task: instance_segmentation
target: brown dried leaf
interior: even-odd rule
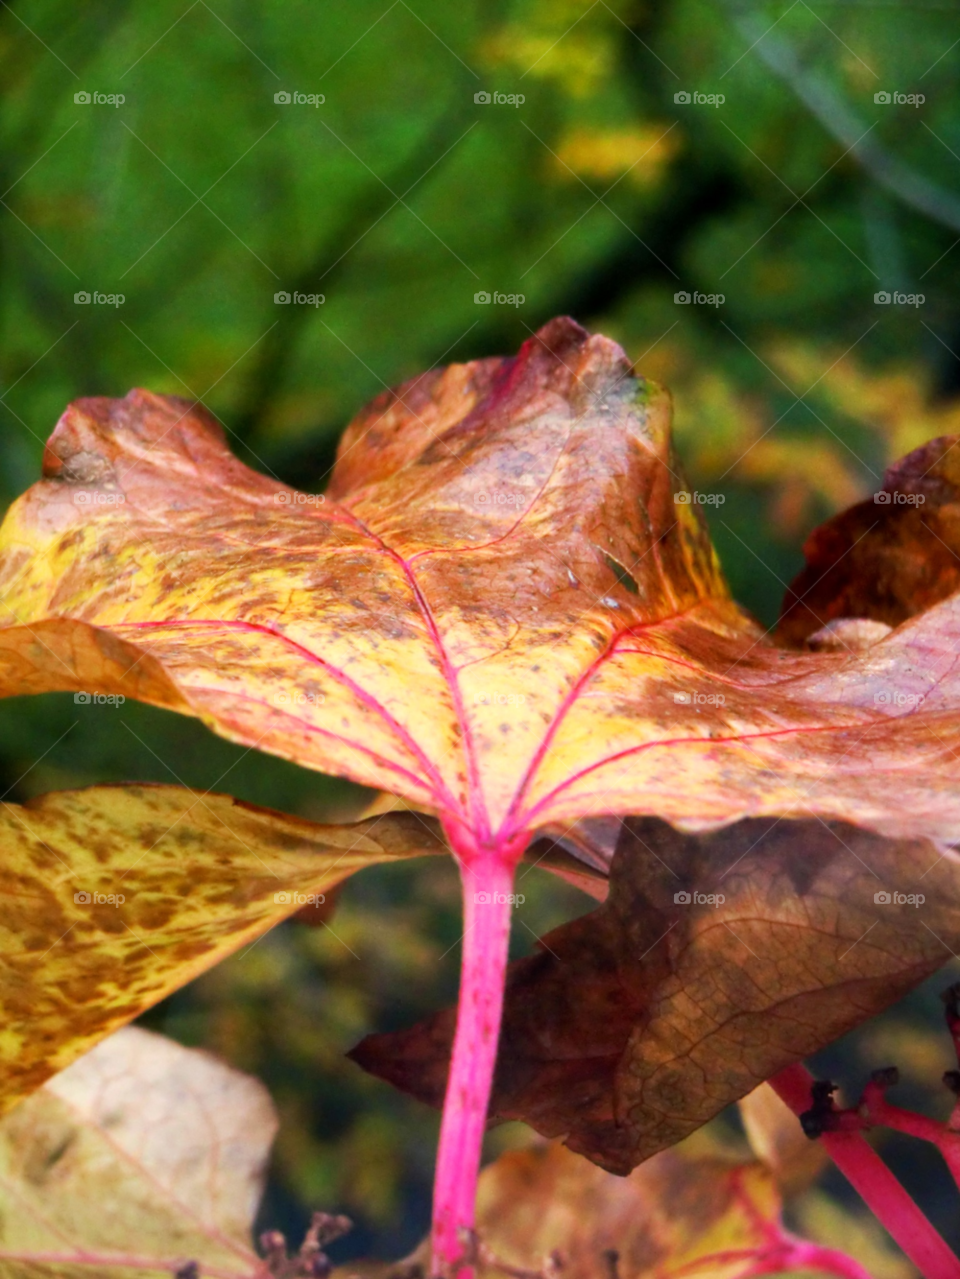
[[[511,964],[491,1117],[523,1120],[614,1172],[624,1173],[656,1152],[672,1145],[789,1063],[800,1060],[891,1003],[938,968],[960,944],[960,857],[929,842],[889,840],[843,823],[748,820],[710,834],[687,835],[654,818],[625,821],[604,906],[546,935],[535,955]],[[367,1037],[351,1054],[361,1065],[421,1099],[439,1106],[445,1085],[454,1014],[448,1010],[408,1031]],[[925,897],[922,903],[897,902],[896,894]]]
[[[842,619],[868,619],[894,627],[950,597],[960,586],[960,436],[942,436],[911,452],[888,469],[873,499],[856,504],[815,530],[804,545],[806,565],[787,590],[778,632],[783,641],[798,646],[829,623]]]

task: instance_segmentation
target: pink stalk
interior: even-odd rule
[[[893,1174],[859,1132],[826,1132],[819,1138],[837,1166],[909,1259],[917,1266],[925,1279],[960,1279],[960,1262]],[[810,1109],[813,1078],[802,1064],[797,1063],[781,1071],[768,1081],[785,1103],[798,1115]]]
[[[472,842],[460,827],[446,830],[460,866],[464,906],[464,933],[457,1023],[443,1112],[435,1178],[432,1241],[434,1275],[472,1279],[471,1243],[474,1226],[476,1190],[500,1030],[510,931],[514,871],[528,836],[505,846],[484,847]]]
[[[859,1108],[866,1125],[882,1126],[930,1142],[940,1151],[954,1180],[960,1189],[960,1133],[956,1125],[960,1115],[960,1103],[955,1107],[950,1119],[946,1124],[906,1109],[894,1106],[886,1101],[883,1088],[871,1082],[865,1089]]]

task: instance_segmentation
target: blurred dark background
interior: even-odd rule
[[[43,443],[67,402],[82,394],[123,395],[132,385],[203,400],[247,463],[307,491],[323,488],[343,426],[370,396],[432,365],[511,351],[559,311],[620,340],[643,373],[668,383],[675,397],[678,445],[694,487],[726,499],[705,509],[736,597],[771,625],[807,532],[827,515],[875,490],[886,464],[931,436],[960,431],[960,14],[952,3],[737,3],[726,0],[498,0],[494,2],[259,0],[104,0],[0,2],[0,498],[5,504],[38,477]],[[146,1021],[189,1043],[206,1044],[269,1083],[284,1119],[263,1219],[297,1233],[312,1206],[349,1212],[359,1223],[343,1254],[403,1252],[425,1230],[437,1119],[346,1063],[341,1054],[368,1031],[404,1025],[456,996],[459,926],[456,870],[435,865],[370,871],[350,883],[328,928],[288,923],[152,1012]],[[351,817],[364,802],[360,789],[214,740],[200,725],[145,707],[76,707],[68,696],[0,702],[0,789],[8,799],[104,780],[181,781],[327,821]],[[898,1057],[915,1098],[943,1113],[937,1082],[948,1061],[934,992],[948,975],[854,1037],[845,1068],[855,1092],[864,1071]],[[585,898],[532,871],[514,948],[590,905]],[[959,1241],[954,1203],[932,1159],[896,1139],[897,1167]],[[284,294],[323,295],[322,305],[274,301]],[[523,1136],[510,1127],[491,1138],[491,1151]],[[323,104],[277,100],[276,95],[324,95]]]

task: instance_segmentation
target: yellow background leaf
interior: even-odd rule
[[[258,1267],[250,1235],[262,1191],[266,1162],[278,1126],[272,1103],[263,1085],[212,1057],[136,1027],[120,1030],[47,1084],[0,1123],[0,1271],[6,1279],[89,1279],[164,1276],[194,1260],[209,1279],[248,1279]]]
[[[0,1110],[8,1108],[103,1037],[303,906],[307,897],[320,895],[366,865],[446,850],[431,821],[414,814],[390,814],[352,825],[327,827],[244,804],[225,796],[166,786],[102,786],[48,795],[24,805],[0,805],[0,1067]]]

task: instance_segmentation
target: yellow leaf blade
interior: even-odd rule
[[[0,804],[0,1069],[0,1109],[8,1108],[106,1035],[297,910],[364,866],[446,850],[433,822],[413,813],[392,813],[352,825],[326,827],[214,795],[168,786],[130,785],[49,794],[24,806]]]

